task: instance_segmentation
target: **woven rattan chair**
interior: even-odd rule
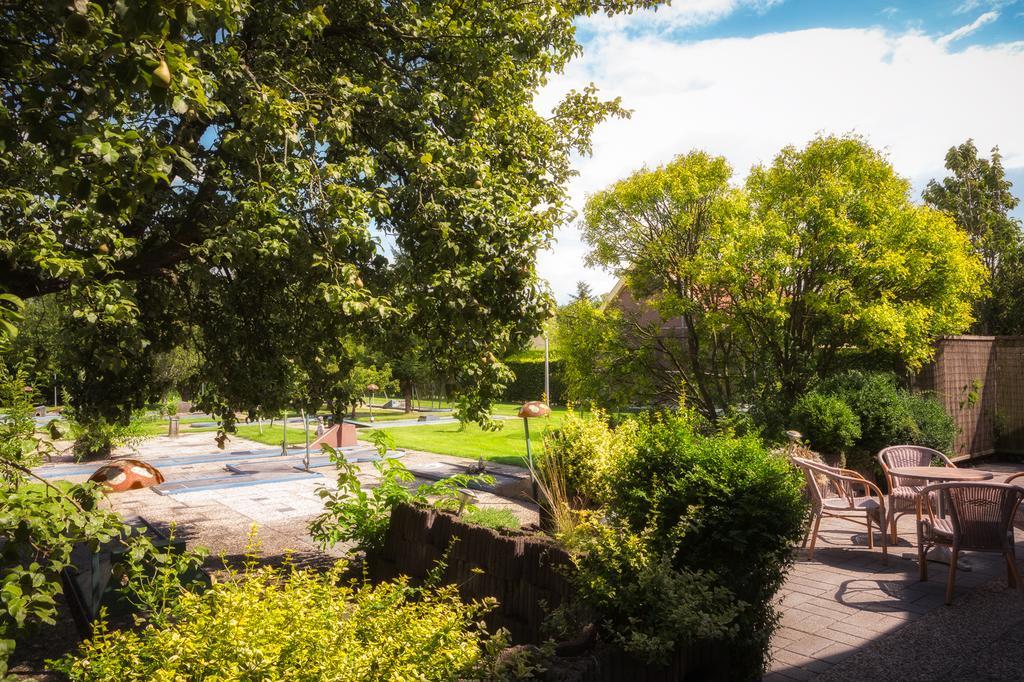
[[[1024,497],[1024,488],[1006,483],[970,483],[956,482],[935,484],[924,487],[918,499],[917,524],[920,580],[928,580],[926,553],[934,546],[947,546],[951,550],[945,603],[951,603],[954,587],[959,551],[1002,553],[1007,565],[1009,587],[1023,588],[1015,561],[1013,523],[1014,517]],[[941,497],[947,518],[936,517],[932,507],[933,495]]]
[[[1005,479],[1004,483],[1015,485],[1019,487],[1024,487],[1024,472],[1014,474]],[[1024,504],[1018,511],[1014,523],[1015,527],[1024,530]]]
[[[897,445],[884,448],[877,454],[877,458],[885,474],[889,491],[887,508],[888,514],[886,527],[890,529],[892,545],[898,543],[897,528],[897,520],[899,516],[916,513],[917,498],[926,483],[918,479],[911,479],[892,475],[889,470],[894,467],[914,467],[929,466],[936,460],[942,461],[944,466],[955,468],[955,464],[943,453],[923,446],[907,445]]]
[[[813,553],[821,519],[825,516],[845,519],[866,525],[868,547],[873,550],[874,544],[872,526],[874,522],[882,532],[882,545],[883,561],[887,561],[887,543],[885,527],[885,499],[879,488],[855,471],[833,467],[793,456],[792,460],[804,473],[811,500],[813,521],[804,539],[803,546],[808,548],[808,560],[813,559]]]

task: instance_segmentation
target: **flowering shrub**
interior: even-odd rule
[[[504,640],[490,637],[477,621],[494,603],[462,603],[455,587],[416,590],[403,579],[374,586],[343,582],[343,564],[321,573],[293,568],[279,569],[251,567],[228,582],[215,583],[203,593],[185,592],[167,605],[166,616],[137,630],[108,630],[99,625],[78,652],[52,664],[75,681],[219,680],[223,682],[250,680],[444,680],[488,676],[494,653]]]

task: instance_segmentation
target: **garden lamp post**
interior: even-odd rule
[[[283,410],[282,427],[282,447],[281,456],[287,456],[288,452],[287,433],[287,426],[288,414],[287,410]]]
[[[523,420],[526,439],[526,445],[528,464],[530,472],[533,497],[535,501],[537,497],[537,486],[534,474],[534,470],[529,431],[529,418],[545,417],[550,414],[550,408],[545,403],[538,401],[531,401],[523,404],[518,414]]]
[[[305,436],[305,452],[303,460],[303,468],[307,471],[309,470],[310,456],[310,449],[309,426],[308,415],[303,407],[302,414]]]
[[[374,419],[372,411],[375,392],[380,388],[374,383],[372,383],[367,386],[367,390],[371,393],[371,399],[369,403],[369,419],[370,423],[374,423]]]

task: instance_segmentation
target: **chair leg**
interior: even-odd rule
[[[888,551],[887,553],[888,540],[884,516],[879,518],[880,524],[883,561],[883,565],[888,565]]]
[[[867,534],[867,544],[869,549],[874,549],[873,533],[873,529],[871,515],[870,513],[866,514]],[[883,532],[884,534],[884,527]]]
[[[957,568],[959,552],[958,547],[954,545],[951,549],[946,595],[945,605],[951,605],[955,582],[955,577]]]
[[[927,549],[927,544],[919,538],[918,545],[919,575],[919,580],[923,582],[928,581]]]
[[[807,557],[809,561],[813,559],[813,553],[821,517],[820,515],[817,515],[810,533],[810,544],[808,548],[808,553]]]
[[[895,546],[899,543],[897,532],[897,521],[896,516],[894,512],[890,512],[889,517],[890,517],[891,537],[892,544]]]
[[[1024,584],[1022,584],[1014,556],[1012,552],[1008,552],[1004,554],[1007,563],[1008,575],[1008,583],[1009,587],[1018,589],[1020,591],[1024,591]]]

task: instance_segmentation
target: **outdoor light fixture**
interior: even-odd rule
[[[532,487],[532,493],[535,501],[537,497],[537,485],[534,475],[534,470],[529,431],[529,419],[534,418],[548,416],[551,411],[548,405],[539,401],[531,401],[523,404],[518,414],[523,420],[525,432],[528,463],[530,471]]]
[[[369,419],[370,423],[374,423],[374,418],[372,412],[374,396],[376,391],[379,390],[379,386],[374,383],[370,383],[366,388],[371,393],[371,399],[369,403]]]
[[[459,502],[459,507],[457,515],[461,516],[467,504],[473,504],[478,502],[478,498],[469,490],[464,488],[457,489],[457,498]]]

